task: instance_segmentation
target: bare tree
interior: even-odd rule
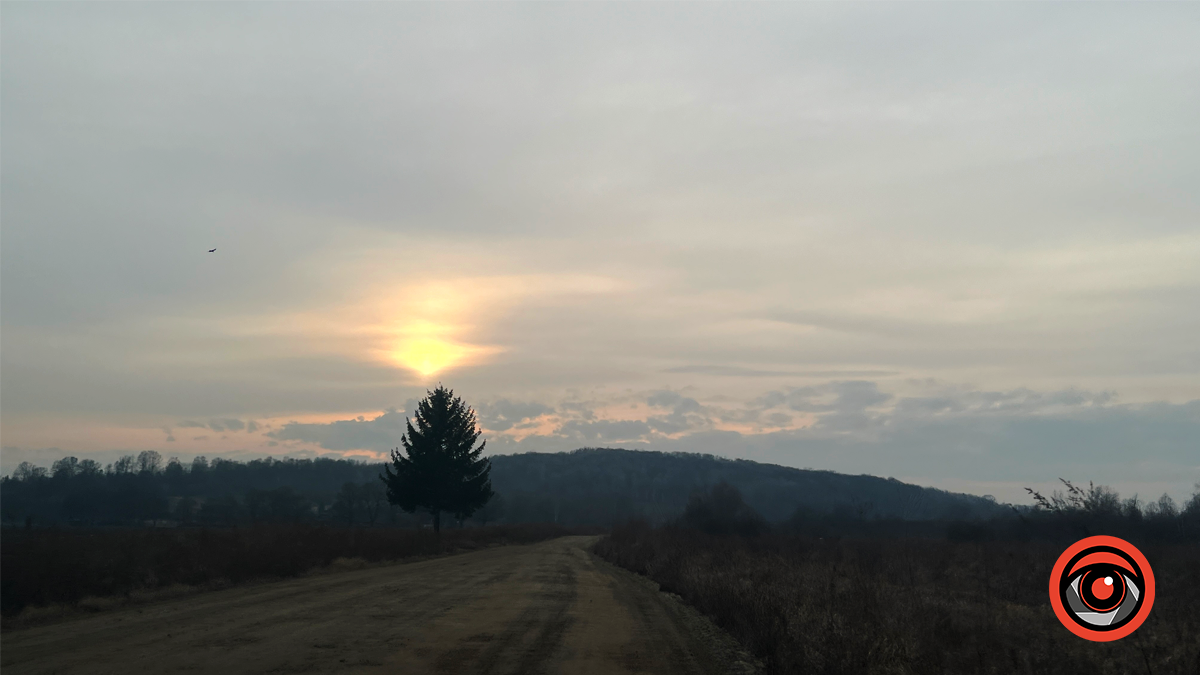
[[[73,456],[69,456],[58,460],[53,463],[51,469],[51,475],[58,479],[70,479],[78,473],[79,465],[79,460]]]
[[[84,459],[79,462],[77,469],[77,475],[88,476],[97,476],[103,474],[103,468],[99,463],[94,460],[88,459]]]
[[[13,479],[21,481],[30,481],[47,476],[47,470],[43,467],[38,467],[27,461],[23,461],[17,466],[12,475]]]
[[[1168,494],[1164,493],[1156,502],[1155,514],[1161,518],[1176,518],[1179,514],[1179,510],[1174,500]]]
[[[353,525],[357,513],[360,507],[361,497],[360,493],[361,487],[351,482],[346,482],[338,493],[332,506],[335,517],[346,520],[347,524]]]
[[[109,465],[109,472],[116,475],[131,474],[134,470],[136,460],[134,456],[130,455],[125,455]]]
[[[198,505],[195,499],[185,496],[180,499],[175,508],[175,515],[178,520],[185,524],[190,524],[194,520],[198,510]]]
[[[497,493],[480,509],[475,513],[474,517],[481,525],[485,525],[489,522],[496,522],[505,515],[506,505],[502,495]]]
[[[142,452],[137,456],[136,465],[139,473],[157,473],[161,470],[162,464],[162,455],[156,451],[148,450]]]
[[[381,481],[369,481],[360,486],[358,494],[368,523],[373,525],[388,503],[386,490]]]

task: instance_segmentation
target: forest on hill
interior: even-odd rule
[[[694,491],[724,481],[738,488],[749,504],[772,523],[788,519],[799,509],[813,513],[872,519],[925,520],[971,520],[991,517],[1007,511],[992,499],[907,484],[894,479],[865,475],[858,476],[695,454],[605,449],[582,449],[567,453],[530,453],[493,458],[493,481],[497,491],[526,503],[540,503],[540,510],[555,509],[559,520],[584,524],[604,524],[641,516],[652,523],[669,521],[681,514]]]
[[[565,525],[609,525],[636,517],[660,524],[680,515],[695,490],[724,481],[738,488],[751,506],[772,522],[784,521],[800,512],[849,518],[921,521],[985,519],[1008,511],[991,499],[911,485],[892,479],[809,470],[695,454],[587,448],[565,453],[535,453],[491,456],[494,499],[471,519],[475,523],[555,522]],[[319,521],[361,524],[415,526],[426,521],[420,514],[409,515],[388,504],[379,477],[384,464],[338,459],[263,458],[245,462],[197,457],[190,462],[165,461],[153,451],[124,457],[108,466],[67,456],[47,468],[24,463],[0,482],[0,517],[6,525],[71,525],[198,524],[217,526],[254,522],[292,522]]]

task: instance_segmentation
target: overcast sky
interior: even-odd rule
[[[604,446],[706,452],[788,465],[881,475],[1014,501],[1060,477],[1112,485],[1126,494],[1188,496],[1200,475],[1200,4],[820,4],[6,3],[2,23],[1,461],[6,474],[22,459],[45,465],[64,454],[102,459],[153,448],[168,457],[342,454],[378,458],[395,445],[417,399],[440,380],[477,409],[493,452]]]

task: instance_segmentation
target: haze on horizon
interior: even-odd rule
[[[553,451],[596,446],[703,452],[796,466],[875,475],[1024,502],[1023,486],[1048,487],[1057,477],[1108,484],[1125,494],[1186,496],[1200,479],[1200,118],[1200,6],[1192,4],[725,4],[5,3],[0,46],[0,189],[3,471],[68,455],[104,460],[150,448],[172,457],[342,454],[377,459],[398,444],[406,413],[433,384],[443,381],[478,410],[492,452]]]

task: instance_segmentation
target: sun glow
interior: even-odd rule
[[[435,337],[416,337],[403,340],[392,354],[393,360],[402,366],[427,377],[459,364],[479,350],[470,346]]]
[[[365,326],[361,332],[370,336],[370,352],[375,359],[407,370],[425,379],[451,369],[481,364],[506,350],[502,347],[476,343],[488,325],[520,303],[566,294],[611,292],[617,285],[607,279],[582,276],[514,276],[468,277],[416,284],[380,282],[351,310],[356,316],[344,324]]]
[[[469,344],[456,338],[469,332],[470,327],[451,320],[451,316],[443,316],[437,320],[426,318],[414,318],[401,323],[390,332],[392,336],[384,350],[387,360],[426,378],[452,368],[477,362],[482,358],[500,351],[496,348]],[[458,309],[454,304],[446,303],[440,308],[443,315],[451,314],[450,308]]]

